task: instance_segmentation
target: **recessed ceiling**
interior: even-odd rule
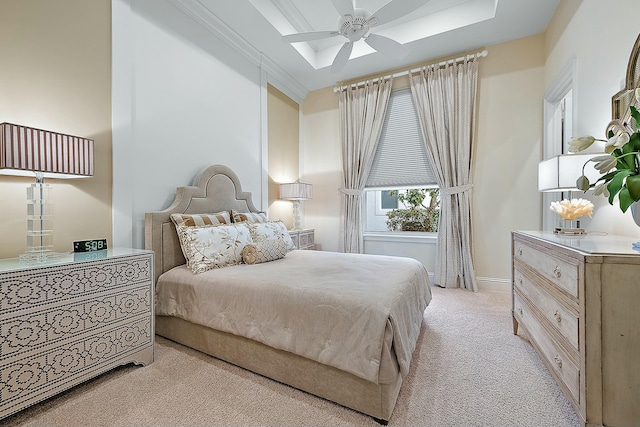
[[[561,0],[393,0],[401,4],[413,3],[413,11],[387,24],[372,27],[371,32],[397,41],[409,49],[409,53],[403,60],[395,60],[374,50],[362,40],[355,42],[349,61],[339,73],[330,72],[332,61],[346,39],[342,35],[312,42],[288,43],[282,40],[282,35],[313,31],[336,31],[340,15],[330,0],[238,0],[230,1],[210,0],[195,0],[255,49],[279,67],[292,79],[307,90],[313,90],[334,85],[338,82],[402,67],[434,59],[482,48],[543,32]],[[355,0],[354,7],[364,9],[373,14],[390,0]]]

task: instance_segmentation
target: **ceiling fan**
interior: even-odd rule
[[[317,31],[292,34],[283,36],[283,40],[290,43],[303,42],[338,36],[345,36],[348,40],[343,45],[334,59],[331,68],[331,72],[338,72],[345,66],[350,56],[355,42],[363,38],[366,43],[377,51],[396,59],[402,59],[409,53],[409,49],[393,39],[369,32],[372,27],[388,23],[409,13],[426,3],[426,0],[393,0],[383,6],[372,14],[363,9],[353,7],[352,0],[331,0],[335,8],[340,14],[337,31]]]

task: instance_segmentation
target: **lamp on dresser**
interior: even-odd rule
[[[82,178],[94,176],[94,140],[8,123],[0,123],[0,174],[19,176],[35,176],[36,181],[27,188],[27,251],[19,257],[22,261],[42,262],[57,257],[53,251],[53,218],[52,189],[43,179],[48,178]]]
[[[538,166],[538,190],[541,192],[554,192],[575,191],[579,189],[576,186],[576,181],[582,174],[582,168],[588,160],[593,159],[594,153],[589,153],[585,154],[562,154],[540,162]],[[588,163],[585,168],[585,174],[593,183],[600,175],[597,169],[595,169],[593,163]]]
[[[302,224],[300,206],[300,201],[312,199],[312,185],[307,183],[296,182],[294,183],[284,183],[280,184],[280,199],[293,201],[293,216],[294,224],[292,230],[302,230]]]

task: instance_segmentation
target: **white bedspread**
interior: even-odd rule
[[[174,316],[215,329],[249,338],[278,349],[284,350],[351,373],[378,384],[385,329],[390,327],[393,337],[392,349],[395,353],[402,376],[406,375],[420,329],[424,310],[431,299],[428,274],[420,262],[408,258],[297,250],[289,253],[284,259],[260,264],[231,266],[194,275],[184,266],[174,268],[160,276],[157,285],[156,314]]]

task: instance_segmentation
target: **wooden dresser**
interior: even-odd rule
[[[0,419],[76,385],[119,365],[129,363],[150,364],[154,357],[154,320],[153,251],[115,248],[102,251],[65,255],[53,261],[39,264],[24,264],[17,259],[0,261]]]
[[[573,405],[583,424],[590,426],[640,426],[640,252],[632,250],[632,243],[638,239],[619,236],[564,236],[546,232],[513,232],[512,237],[512,286],[514,335],[522,328],[563,391]]]

